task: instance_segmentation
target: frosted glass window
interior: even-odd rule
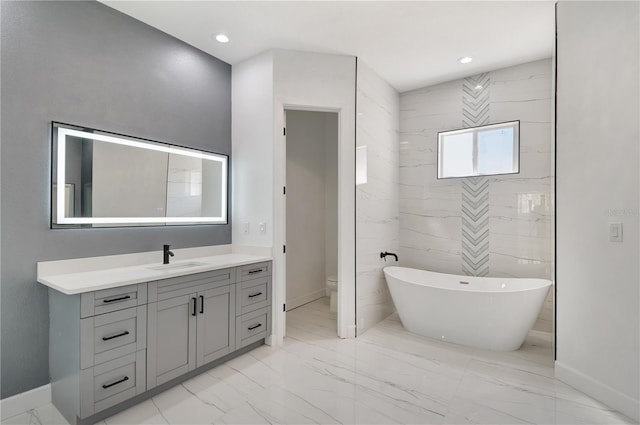
[[[519,173],[519,121],[510,122],[450,131],[438,133],[438,178],[448,178],[487,175]]]
[[[443,174],[449,177],[456,177],[465,176],[473,174],[473,135],[470,133],[462,133],[460,134],[453,134],[446,138],[446,142],[442,147],[442,170]]]

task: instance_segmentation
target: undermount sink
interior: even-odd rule
[[[185,263],[165,264],[161,265],[152,267],[147,267],[148,269],[158,271],[172,271],[181,269],[185,269],[204,266],[206,265],[205,263],[195,262],[183,262]]]

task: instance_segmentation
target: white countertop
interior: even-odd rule
[[[265,256],[231,253],[227,254],[193,258],[172,262],[168,266],[164,266],[160,263],[143,264],[134,266],[120,267],[74,273],[69,273],[50,275],[39,275],[36,281],[65,294],[71,295],[145,282],[233,267],[272,260],[272,257]],[[190,263],[198,265],[181,268],[177,266]]]

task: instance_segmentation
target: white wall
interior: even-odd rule
[[[284,159],[284,151],[282,136],[285,109],[309,109],[339,112],[339,140],[340,146],[338,154],[339,171],[338,206],[340,214],[338,237],[340,256],[338,260],[338,335],[342,337],[355,337],[355,267],[354,263],[355,243],[354,209],[355,113],[355,57],[293,51],[275,50],[273,54],[274,60],[274,78],[275,126],[273,135],[274,145],[274,179],[276,188],[281,188],[284,183],[283,169]],[[276,202],[274,213],[274,247],[281,247],[284,243],[281,237],[284,224],[283,203]],[[277,290],[284,277],[281,270],[274,267],[274,308],[284,302],[284,294]],[[276,334],[280,328],[284,333],[284,316],[277,312],[275,324]],[[284,257],[279,249],[274,249],[275,265],[283,263]]]
[[[231,174],[232,222],[232,240],[234,245],[268,247],[273,247],[273,210],[274,206],[273,153],[274,112],[273,105],[273,56],[270,51],[232,66],[232,155],[230,163]],[[267,222],[266,233],[262,234],[259,230],[259,222]],[[249,223],[249,233],[244,233],[244,223]]]
[[[380,253],[386,251],[399,254],[399,202],[398,198],[399,180],[399,95],[396,90],[383,80],[363,60],[358,60],[357,74],[357,126],[356,141],[358,147],[366,146],[367,158],[367,182],[356,186],[356,231],[357,327],[358,336],[393,312],[394,308],[382,269],[386,266],[397,264],[391,256],[386,261],[380,258]]]
[[[285,316],[281,308],[285,301],[284,284],[284,256],[282,252],[284,227],[284,199],[283,195],[285,154],[282,133],[285,109],[307,109],[339,112],[338,193],[338,207],[340,215],[338,243],[340,252],[338,263],[339,294],[338,317],[338,334],[342,337],[355,337],[355,274],[354,175],[355,113],[355,57],[277,50],[273,50],[233,66],[232,102],[233,106],[233,155],[232,160],[233,190],[233,241],[234,245],[273,247],[274,265],[273,339],[268,342],[281,345],[285,327]],[[261,221],[266,223],[266,234],[259,234],[255,228]],[[250,234],[243,233],[243,222],[250,222]]]
[[[332,135],[327,134],[329,118],[337,124],[337,113],[288,110],[286,114],[287,133],[286,138],[286,217],[287,251],[286,274],[287,279],[286,292],[286,309],[290,310],[304,304],[325,296],[327,260],[327,254],[331,255],[327,248],[328,233],[337,235],[337,221],[332,229],[328,227],[330,213],[337,217],[337,205],[334,205],[335,211],[329,211],[327,183],[328,172],[327,164],[329,145],[337,145],[337,125]],[[337,165],[337,156],[332,162]],[[337,258],[337,252],[333,251],[333,256]],[[338,175],[333,175],[334,181]]]
[[[639,2],[580,2],[560,1],[557,10],[557,64],[558,68],[557,91],[557,348],[556,377],[639,421],[640,372],[639,261],[639,143],[640,87],[639,24],[640,6]],[[623,243],[609,242],[609,222],[623,224]]]

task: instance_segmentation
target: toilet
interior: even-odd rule
[[[337,312],[337,275],[332,275],[327,278],[326,287],[326,292],[329,297],[330,295],[330,311],[334,313]]]

